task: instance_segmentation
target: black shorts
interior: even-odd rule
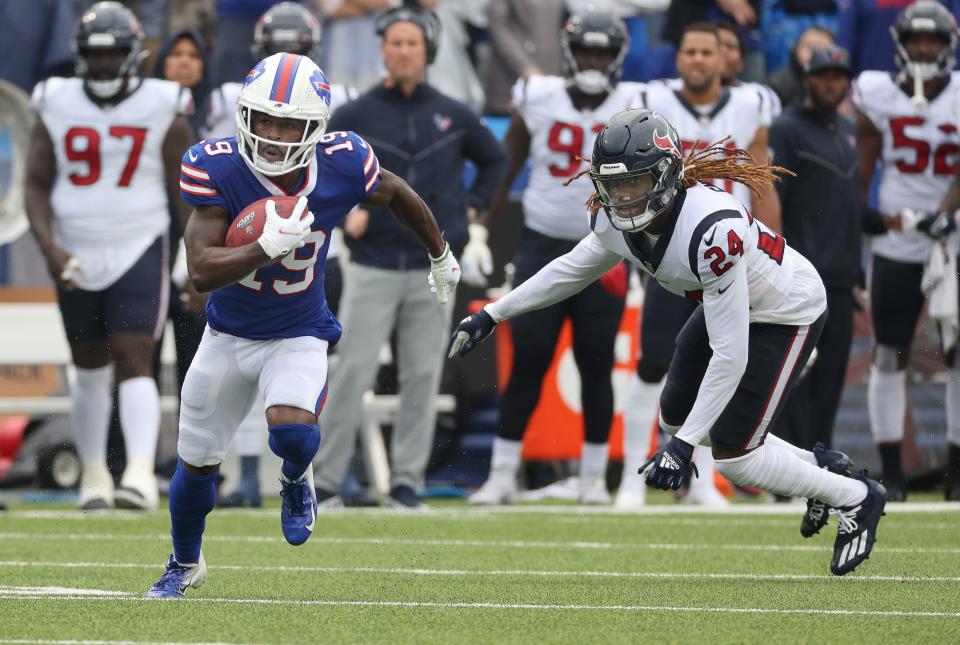
[[[756,448],[763,443],[766,434],[778,416],[788,394],[814,349],[825,324],[827,314],[823,313],[813,324],[800,326],[757,323],[750,324],[746,370],[733,396],[709,432],[711,445],[735,450]],[[695,402],[712,353],[702,307],[699,307],[685,324],[678,337],[676,349],[661,397],[661,410],[664,418],[673,423],[685,421]]]
[[[920,263],[910,263],[900,262],[877,255],[873,255],[870,282],[870,305],[876,343],[897,348],[908,349],[913,339],[917,323],[922,310],[925,298],[921,288],[921,281],[924,265]]]
[[[666,371],[674,355],[677,337],[684,325],[700,304],[696,301],[681,297],[669,292],[653,278],[642,272],[640,276],[647,276],[644,283],[645,290],[640,332],[640,360],[638,364],[638,371],[643,379],[650,382],[658,381]]]
[[[157,238],[131,268],[113,284],[101,291],[57,288],[58,300],[68,341],[72,343],[104,340],[120,333],[144,334],[158,339],[167,316],[170,289],[166,235]]]

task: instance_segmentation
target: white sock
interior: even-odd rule
[[[744,456],[716,461],[719,472],[735,484],[750,487],[758,487],[768,492],[789,497],[802,497],[820,500],[833,507],[840,508],[853,506],[863,501],[867,493],[866,485],[861,481],[834,474],[826,470],[812,465],[795,456],[792,451],[766,443]]]
[[[663,381],[653,384],[643,381],[634,373],[629,385],[623,414],[624,426],[624,473],[636,474],[647,458],[654,425],[657,419],[660,393]]]
[[[715,489],[714,474],[716,468],[714,459],[710,448],[705,446],[699,446],[694,449],[692,462],[696,465],[699,477],[693,476],[690,480],[690,487],[691,493],[704,489]]]
[[[947,370],[946,401],[947,438],[949,443],[953,445],[960,445],[960,369],[952,368]]]
[[[254,404],[250,411],[240,424],[234,439],[237,455],[241,457],[262,456],[268,443],[268,434],[262,398],[258,397],[257,403]]]
[[[765,445],[774,445],[788,450],[805,461],[815,466],[820,466],[813,452],[802,449],[772,434],[768,433],[764,440]]]
[[[111,387],[111,379],[114,369],[112,364],[102,368],[90,369],[75,368],[75,381],[70,388],[72,413],[71,421],[77,442],[78,452],[83,462],[96,462],[105,461],[107,438],[112,404]]]
[[[119,417],[125,443],[127,459],[146,459],[152,463],[155,457],[160,419],[160,407],[159,394],[155,380],[150,377],[135,377],[119,383]]]
[[[595,443],[583,442],[579,471],[579,476],[582,481],[585,480],[595,479],[599,477],[605,477],[607,468],[609,447],[608,443],[597,444]]]
[[[522,446],[522,441],[507,440],[496,436],[494,440],[491,461],[491,471],[508,471],[517,472],[519,468]]]
[[[906,370],[891,372],[881,370],[875,366],[871,366],[868,384],[868,408],[871,430],[876,443],[900,442],[903,437],[903,428],[906,409]]]

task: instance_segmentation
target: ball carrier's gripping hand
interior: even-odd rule
[[[428,280],[432,292],[437,293],[440,304],[447,304],[449,296],[454,291],[461,278],[461,269],[450,249],[449,243],[446,243],[443,253],[437,259],[430,256],[431,270]]]
[[[463,357],[488,336],[492,333],[497,323],[493,319],[485,310],[482,309],[476,313],[462,320],[452,334],[448,351],[448,359],[455,355]]]
[[[272,259],[285,255],[292,250],[302,247],[305,243],[304,239],[310,232],[314,217],[312,213],[308,212],[304,215],[307,205],[306,197],[301,197],[297,202],[289,218],[283,218],[277,213],[275,203],[272,199],[266,203],[266,219],[264,225],[263,232],[258,240],[265,253]]]
[[[668,443],[654,454],[639,470],[639,474],[646,472],[646,482],[648,486],[665,490],[678,490],[687,472],[692,468],[695,476],[699,477],[696,465],[691,463],[694,446],[673,436]]]

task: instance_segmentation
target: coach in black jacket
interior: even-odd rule
[[[789,244],[809,259],[818,271],[827,289],[829,317],[817,346],[818,356],[806,377],[798,383],[788,400],[780,423],[783,436],[802,448],[811,449],[817,440],[830,445],[834,423],[843,387],[853,329],[854,287],[859,283],[862,216],[857,182],[858,170],[854,124],[836,112],[850,88],[851,72],[849,56],[842,48],[830,46],[814,51],[804,70],[806,97],[802,103],[788,108],[770,129],[770,144],[774,152],[773,162],[796,173],[796,177],[782,176],[777,186],[782,206],[783,233]]]
[[[416,491],[421,486],[433,439],[436,397],[448,333],[453,297],[445,308],[429,292],[426,280],[430,264],[421,244],[385,208],[349,214],[345,229],[351,259],[345,271],[340,314],[344,331],[339,347],[340,361],[332,376],[331,389],[335,392],[321,418],[325,436],[318,454],[317,489],[320,504],[336,505],[361,420],[361,395],[372,386],[377,371],[379,349],[396,327],[401,404],[391,441],[391,505],[413,508],[422,505]],[[431,13],[401,6],[379,17],[377,26],[385,68],[390,76],[383,83],[335,112],[327,131],[353,130],[370,143],[383,167],[405,179],[430,207],[454,254],[460,258],[464,282],[484,281],[480,269],[490,262],[485,229],[477,224],[469,226],[468,209],[484,209],[505,173],[506,151],[467,106],[443,95],[425,83],[425,68],[436,53],[439,24]],[[468,158],[477,166],[477,175],[469,190],[464,187],[464,166]]]

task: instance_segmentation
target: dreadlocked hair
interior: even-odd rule
[[[732,138],[728,136],[698,150],[699,142],[696,142],[693,148],[682,161],[681,183],[683,188],[690,188],[701,182],[713,180],[730,180],[747,186],[754,195],[759,197],[762,190],[780,179],[779,174],[797,176],[786,168],[766,163],[759,165],[745,149],[725,147],[726,142]],[[574,175],[563,183],[564,187],[583,176],[589,174],[591,160],[578,155],[577,160],[588,164],[586,169]],[[598,194],[594,191],[585,204],[593,215],[599,211],[601,204]]]
[[[699,150],[697,143],[682,161],[681,183],[683,188],[690,188],[700,182],[721,179],[734,181],[747,186],[754,195],[759,197],[762,190],[780,179],[779,174],[795,176],[793,172],[785,168],[767,163],[758,164],[746,150],[739,148],[727,148],[724,144],[732,137],[728,136]]]

